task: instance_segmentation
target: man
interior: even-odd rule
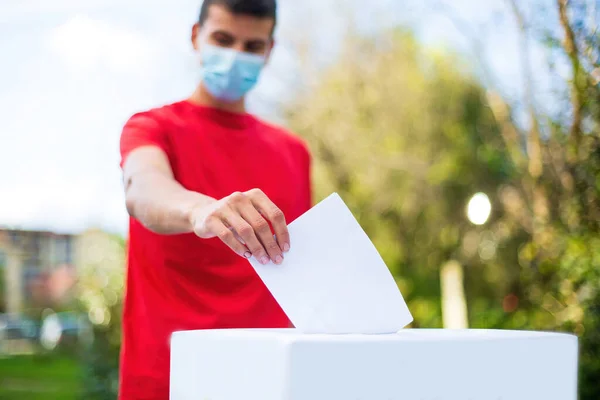
[[[192,44],[198,55],[201,80],[189,99],[134,115],[125,125],[120,139],[127,207],[130,217],[127,284],[124,310],[119,399],[124,400],[154,399],[167,400],[169,395],[169,343],[172,332],[179,330],[224,328],[289,327],[290,322],[247,261],[252,257],[275,268],[283,268],[285,255],[292,246],[286,224],[310,209],[310,156],[304,143],[294,136],[247,113],[245,109],[245,95],[255,84],[272,51],[276,12],[275,0],[205,0],[191,36]]]

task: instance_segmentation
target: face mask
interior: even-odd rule
[[[200,56],[202,65],[201,70],[201,78],[205,87],[211,95],[220,100],[229,102],[233,102],[239,100],[255,86],[262,70],[265,64],[265,57],[210,45],[204,43],[201,48]]]

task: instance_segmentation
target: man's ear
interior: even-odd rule
[[[192,45],[195,50],[198,50],[198,35],[199,37],[201,27],[199,23],[198,22],[193,25],[191,35],[191,39]]]

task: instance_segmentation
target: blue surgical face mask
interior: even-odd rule
[[[230,49],[218,47],[203,43],[201,46],[200,56],[201,60],[201,78],[204,85],[208,92],[217,99],[228,102],[233,102],[239,100],[251,90],[256,84],[263,68],[265,64],[265,56],[249,54]]]

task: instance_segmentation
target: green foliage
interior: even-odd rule
[[[119,357],[121,340],[122,306],[124,279],[125,241],[119,237],[97,232],[89,237],[89,247],[88,262],[83,266],[79,284],[79,308],[88,315],[93,325],[93,341],[82,343],[81,360],[83,371],[83,390],[82,399],[91,400],[111,400],[116,398],[118,393]]]
[[[374,41],[360,40],[350,42],[343,59],[324,76],[317,89],[298,102],[289,116],[291,127],[309,141],[314,152],[315,188],[319,198],[335,190],[346,200],[394,273],[415,317],[415,326],[441,327],[439,266],[450,259],[459,259],[469,267],[469,278],[477,282],[471,292],[504,293],[500,278],[504,275],[518,275],[518,265],[507,272],[505,265],[516,265],[516,244],[510,241],[511,227],[501,221],[502,211],[496,211],[488,228],[474,228],[465,215],[465,206],[472,195],[480,191],[487,192],[493,200],[498,188],[514,176],[515,168],[509,159],[492,112],[486,104],[486,93],[473,78],[455,67],[461,63],[453,56],[431,53],[421,48],[410,34],[396,31]],[[489,241],[493,248],[483,261],[479,256],[480,248]],[[497,252],[495,248],[513,246],[513,252]]]
[[[113,400],[117,398],[118,392],[119,364],[119,359],[120,341],[110,340],[114,335],[114,330],[118,329],[118,324],[115,324],[109,328],[102,328],[96,327],[94,331],[94,342],[83,351],[81,359],[83,374],[83,391],[81,399],[102,400]]]

